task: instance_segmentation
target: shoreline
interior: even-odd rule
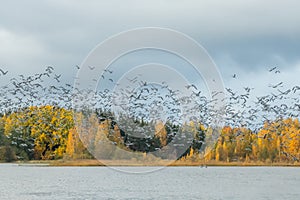
[[[213,161],[205,162],[201,161],[197,162],[187,161],[174,161],[176,162],[166,160],[160,161],[150,161],[144,162],[133,160],[119,160],[115,161],[111,160],[107,160],[102,163],[100,161],[91,159],[82,159],[78,160],[65,160],[43,161],[20,161],[10,163],[12,164],[16,164],[20,166],[27,166],[50,167],[103,167],[107,166],[122,167],[157,167],[161,166],[172,167],[300,167],[300,163],[275,163],[253,162],[219,162]]]

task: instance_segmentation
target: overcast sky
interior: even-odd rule
[[[161,27],[173,29],[184,33],[193,38],[206,49],[219,68],[226,86],[233,86],[237,85],[237,80],[231,78],[232,74],[236,73],[239,81],[244,85],[249,84],[259,88],[266,79],[273,82],[273,77],[266,72],[270,67],[277,66],[282,72],[280,78],[292,85],[299,84],[300,64],[300,2],[296,0],[268,0],[264,1],[258,0],[230,0],[226,1],[216,0],[190,0],[186,1],[174,0],[111,0],[107,1],[99,0],[80,1],[72,0],[50,0],[42,1],[34,0],[20,1],[1,1],[0,14],[0,68],[9,70],[10,76],[19,74],[39,72],[48,65],[52,65],[61,73],[70,78],[76,74],[75,65],[80,64],[94,47],[107,38],[122,31],[140,27]]]

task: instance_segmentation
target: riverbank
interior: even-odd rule
[[[276,162],[276,163],[252,162],[226,162],[208,161],[210,162],[199,161],[195,162],[191,161],[176,161],[174,162],[169,160],[151,161],[124,160],[106,160],[101,162],[97,160],[89,159],[81,159],[79,160],[65,160],[43,161],[19,161],[15,163],[21,166],[78,166],[87,166],[91,167],[96,166],[200,166],[204,166],[236,167],[251,167],[266,166],[273,167],[271,166],[277,167],[275,166],[282,167],[300,167],[300,163],[285,163],[281,162],[281,163]]]

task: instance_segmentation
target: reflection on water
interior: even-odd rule
[[[298,200],[300,196],[300,192],[299,188],[300,182],[300,168],[268,167],[210,167],[206,168],[194,167],[169,167],[153,173],[143,174],[129,174],[123,173],[104,167],[56,167],[34,166],[27,167],[10,164],[0,164],[0,188],[1,192],[0,196],[2,200],[11,199],[20,199],[24,200],[41,199],[206,199],[273,199]],[[133,169],[126,168],[125,171]]]

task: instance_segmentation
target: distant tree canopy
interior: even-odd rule
[[[300,128],[299,119],[288,119],[282,119],[272,122],[265,122],[263,128],[257,133],[253,133],[250,129],[244,128],[232,128],[227,126],[222,129],[221,135],[214,149],[211,153],[211,159],[214,159],[218,161],[251,161],[284,162],[290,161],[293,162],[299,162],[300,158]]]
[[[22,159],[49,159],[62,158],[65,152],[66,147],[66,143],[70,129],[74,126],[72,116],[72,112],[65,110],[65,109],[52,106],[43,106],[39,107],[29,107],[22,110],[3,117],[4,123],[4,133],[10,141],[11,146],[15,147],[17,156]]]
[[[32,106],[9,114],[3,115],[0,119],[0,160],[7,161],[20,160],[24,159],[49,160],[65,158],[91,158],[89,151],[95,151],[97,142],[104,137],[114,144],[128,151],[133,151],[147,153],[154,152],[169,145],[173,142],[174,144],[187,143],[189,147],[180,152],[180,144],[177,151],[173,152],[177,158],[183,160],[190,159],[194,160],[199,159],[199,155],[203,153],[206,160],[212,160],[228,162],[237,161],[287,162],[298,162],[300,159],[300,124],[298,119],[281,119],[271,122],[265,122],[261,130],[255,133],[248,128],[242,127],[234,127],[226,126],[221,129],[221,134],[214,146],[210,147],[204,147],[206,137],[211,130],[199,123],[192,122],[182,127],[168,123],[152,123],[154,132],[151,137],[138,138],[120,128],[110,115],[95,115],[94,130],[82,127],[75,127],[75,120],[83,120],[83,113],[78,113],[74,122],[74,112],[67,109],[47,105],[38,107]],[[96,150],[106,152],[108,158],[113,158],[115,153],[105,148]],[[148,125],[146,122],[136,120],[134,125],[142,127]],[[92,133],[88,134],[84,137],[80,137],[79,130]],[[167,158],[161,155],[161,158]]]

